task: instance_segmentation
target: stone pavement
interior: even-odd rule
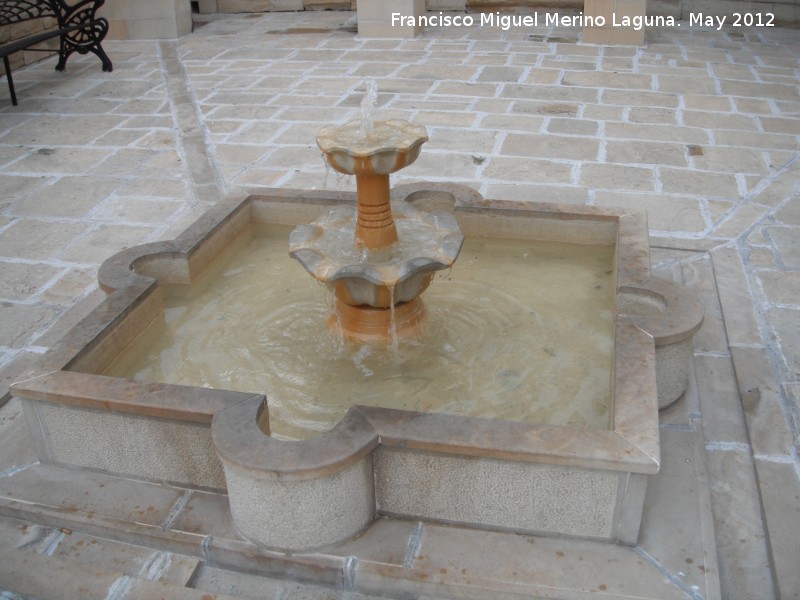
[[[20,106],[4,101],[0,110],[0,373],[4,387],[19,377],[61,334],[100,301],[94,277],[101,262],[121,248],[173,237],[221,196],[241,196],[262,187],[354,189],[354,182],[327,172],[313,139],[322,126],[355,118],[366,78],[379,81],[379,118],[404,118],[427,127],[430,138],[417,162],[394,178],[393,183],[424,180],[466,183],[487,197],[648,209],[654,268],[694,288],[706,302],[706,324],[695,340],[694,400],[662,414],[662,438],[680,449],[689,430],[702,435],[722,598],[800,598],[800,575],[796,564],[800,543],[800,281],[800,34],[790,29],[652,30],[647,48],[583,46],[575,29],[438,29],[411,40],[360,40],[352,31],[352,12],[309,12],[215,17],[178,41],[108,42],[114,73],[101,73],[96,56],[71,58],[67,74],[55,73],[51,59],[15,72]],[[709,584],[702,591],[681,587],[688,597],[719,597],[720,590]],[[20,409],[13,401],[0,411],[4,424],[14,422]],[[19,464],[0,464],[0,480]]]

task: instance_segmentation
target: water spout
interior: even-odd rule
[[[373,131],[373,116],[377,108],[378,90],[377,82],[371,79],[365,80],[366,90],[364,97],[362,99],[360,107],[360,119],[359,136],[364,137]]]

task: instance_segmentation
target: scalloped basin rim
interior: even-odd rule
[[[350,121],[344,125],[323,127],[317,134],[317,143],[321,151],[326,154],[342,153],[354,158],[367,158],[376,154],[409,152],[430,140],[424,127],[410,124],[406,121],[398,120],[388,120],[374,122],[374,131],[378,131],[383,127],[397,131],[404,129],[408,130],[405,136],[395,143],[384,142],[368,145],[366,139],[353,139],[343,142],[341,138],[347,138],[353,129],[358,130],[361,124],[356,121]],[[377,138],[377,132],[371,136]],[[355,144],[364,144],[359,147]]]
[[[392,210],[396,223],[408,223],[409,228],[416,231],[410,239],[419,239],[421,230],[429,243],[420,245],[399,244],[388,258],[355,256],[341,251],[342,232],[348,232],[351,226],[355,232],[357,215],[355,211],[331,210],[311,223],[298,225],[289,235],[289,255],[299,261],[309,274],[322,283],[344,282],[353,281],[355,286],[360,281],[376,286],[393,288],[422,274],[450,268],[459,255],[464,238],[453,215],[443,211],[421,212],[403,202],[394,202]],[[336,244],[326,243],[326,234],[330,231],[335,232]],[[401,295],[417,297],[419,290],[399,290]],[[360,296],[351,290],[351,297]],[[353,233],[353,247],[355,247],[355,233]]]
[[[352,279],[364,279],[375,285],[382,286],[390,286],[402,283],[414,275],[446,269],[449,265],[438,261],[423,257],[406,261],[411,269],[401,273],[394,282],[388,282],[383,279],[377,269],[352,265],[344,267],[328,278],[326,282],[334,282]]]

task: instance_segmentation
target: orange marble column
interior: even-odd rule
[[[361,246],[371,249],[378,249],[390,246],[398,240],[397,232],[391,210],[389,174],[385,175],[357,175],[358,211],[356,229],[356,242]]]

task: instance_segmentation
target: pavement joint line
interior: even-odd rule
[[[50,557],[53,556],[61,542],[66,537],[66,533],[61,530],[53,530],[43,539],[39,550],[39,554]]]
[[[211,545],[213,541],[213,535],[206,535],[203,539],[201,546],[202,559],[205,564],[213,567],[215,561],[213,560],[214,556],[211,549]]]
[[[346,557],[343,568],[343,579],[342,586],[344,591],[355,591],[358,563],[358,559],[356,555]]]
[[[738,342],[740,343],[733,343],[729,344],[729,348],[734,349],[751,349],[761,351],[765,350],[765,345],[761,344],[751,343],[744,343]]]
[[[0,472],[0,478],[4,478],[11,477],[28,469],[32,467],[36,466],[40,464],[38,460],[21,465],[15,466]]]
[[[697,430],[693,425],[689,424],[675,423],[659,423],[659,429],[693,432]]]
[[[672,572],[663,565],[640,546],[635,546],[630,549],[659,572],[668,580],[672,583],[691,600],[705,600],[698,592],[695,586],[687,585],[680,577],[681,573],[676,574]]]
[[[749,444],[742,442],[720,441],[707,441],[705,444],[706,451],[711,452],[731,452],[747,454],[751,454],[752,450]]]
[[[161,526],[162,531],[166,531],[170,529],[191,499],[194,494],[192,490],[187,489],[174,503]]]
[[[33,345],[29,345],[24,349],[35,354],[45,354],[49,349],[49,347]]]
[[[133,583],[133,579],[128,575],[120,575],[111,585],[108,590],[105,600],[124,600],[127,596]]]
[[[159,581],[162,576],[166,573],[171,565],[172,559],[172,554],[165,550],[155,552],[145,564],[140,568],[139,576],[143,579],[150,581]]]
[[[762,348],[768,360],[769,367],[777,382],[791,380],[792,376],[786,359],[782,341],[769,320],[765,308],[768,304],[763,290],[757,279],[757,273],[753,270],[744,247],[746,236],[743,235],[735,245],[742,262],[750,294],[753,301],[753,311],[761,338],[765,342]],[[780,407],[785,417],[792,438],[795,442],[795,448],[800,437],[800,427],[793,404],[785,385],[779,387]],[[800,460],[796,460],[795,469],[800,477]],[[781,260],[777,260],[780,266],[785,267]]]
[[[797,459],[791,455],[773,455],[755,454],[754,459],[778,464],[782,464],[797,465]]]
[[[176,42],[160,41],[157,45],[164,83],[167,87],[173,121],[179,131],[178,151],[184,160],[184,177],[187,177],[192,195],[192,204],[200,203],[197,187],[210,182],[197,180],[198,169],[207,175],[211,175],[212,181],[222,195],[226,193],[226,182],[219,172],[215,146],[212,142],[197,99],[192,93],[190,80]],[[187,150],[187,146],[193,139],[203,145],[204,165],[195,164],[193,158]],[[186,104],[185,110],[179,110],[178,101]],[[187,111],[191,114],[186,116]]]
[[[773,309],[783,309],[796,310],[800,309],[800,304],[781,303],[773,302],[766,302],[765,304],[768,310]],[[793,272],[791,271],[782,271],[785,272]]]
[[[786,173],[791,171],[796,164],[800,164],[800,153],[796,153],[793,157],[780,167],[761,179],[757,185],[748,193],[744,195],[743,200],[752,201],[758,197],[762,193],[779,177]],[[788,202],[791,198],[791,193],[789,193],[783,202]],[[800,184],[795,184],[794,189],[800,188]]]
[[[411,569],[418,556],[422,546],[422,540],[424,533],[424,523],[420,521],[416,525],[409,537],[407,544],[404,560],[404,568]]]

